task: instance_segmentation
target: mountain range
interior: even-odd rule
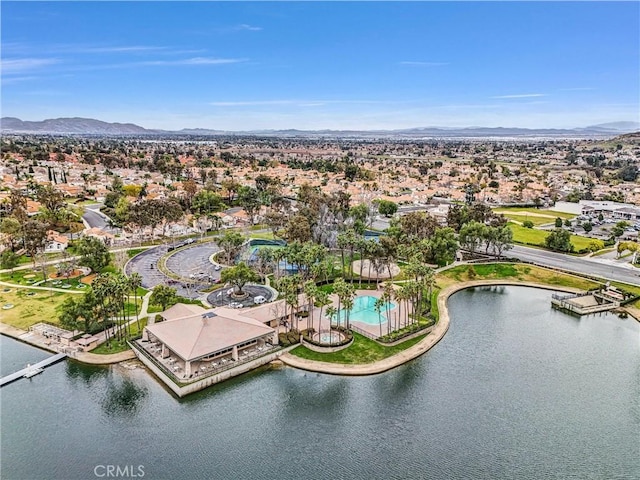
[[[426,127],[392,130],[298,130],[294,129],[276,130],[230,131],[197,128],[185,129],[174,131],[148,129],[131,123],[111,123],[89,118],[59,118],[40,121],[26,121],[13,117],[2,117],[0,121],[0,132],[9,133],[92,135],[187,135],[202,136],[241,135],[297,137],[402,138],[424,139],[429,138],[511,138],[515,137],[522,138],[540,137],[547,138],[597,138],[610,137],[640,130],[640,122],[613,122],[572,129],[540,129],[493,127],[470,127],[462,128],[440,127]]]

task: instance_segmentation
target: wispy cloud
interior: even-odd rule
[[[208,104],[212,106],[223,107],[235,107],[254,106],[277,105],[290,105],[297,104],[297,101],[289,100],[262,100],[260,101],[227,101],[211,102]]]
[[[1,67],[3,74],[19,74],[27,71],[31,71],[39,68],[58,63],[60,60],[53,58],[20,58],[16,59],[3,59],[1,62]]]
[[[166,47],[134,45],[130,46],[69,46],[65,48],[63,46],[62,50],[83,53],[141,53],[162,51],[169,49]]]
[[[449,63],[443,62],[434,62],[414,61],[402,61],[398,63],[401,65],[409,66],[426,67],[431,67],[444,66],[449,65]]]
[[[154,60],[139,62],[134,62],[129,65],[134,66],[138,65],[145,66],[176,66],[183,65],[187,66],[192,65],[219,65],[239,63],[245,62],[248,60],[244,58],[223,58],[201,57],[195,57],[191,58],[170,60]]]
[[[527,94],[519,94],[507,95],[493,96],[489,98],[496,99],[515,99],[526,98],[543,97],[548,96],[548,94],[540,93],[531,93]]]
[[[558,90],[560,91],[588,91],[595,90],[595,88],[591,87],[574,87],[570,88],[564,88]]]
[[[262,27],[254,26],[246,24],[242,24],[237,27],[237,30],[254,31],[261,31],[262,29]]]
[[[14,84],[23,82],[28,81],[32,81],[37,79],[40,77],[34,76],[13,76],[7,77],[3,75],[2,78],[2,84],[5,85]]]
[[[348,104],[355,105],[359,104],[363,105],[390,104],[407,103],[403,101],[367,100],[343,100],[295,99],[279,99],[275,100],[260,100],[238,101],[219,101],[209,102],[208,105],[218,107],[243,107],[266,106],[285,106],[308,107],[315,107],[329,105],[341,105]]]

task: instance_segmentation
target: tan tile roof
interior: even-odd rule
[[[204,313],[206,310],[202,307],[198,305],[190,304],[177,303],[160,314],[165,320],[170,321],[186,317]]]
[[[231,309],[220,308],[210,311],[215,314],[207,318],[202,313],[159,323],[146,327],[149,332],[185,361],[190,361],[213,354],[239,344],[273,333],[273,329],[258,321],[243,317]]]

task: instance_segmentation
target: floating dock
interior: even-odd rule
[[[579,294],[563,295],[553,294],[551,302],[554,307],[581,315],[585,315],[595,313],[607,311],[620,307],[620,297],[611,295],[616,292],[603,291],[598,292],[587,292]]]
[[[4,386],[10,383],[23,377],[31,372],[35,371],[39,369],[43,369],[48,366],[55,364],[67,357],[67,354],[63,353],[58,353],[44,360],[14,373],[6,376],[0,379],[0,387]]]

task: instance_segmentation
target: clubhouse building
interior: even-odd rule
[[[207,309],[197,305],[177,304],[159,314],[161,321],[145,326],[141,339],[132,342],[133,350],[138,358],[172,390],[180,397],[266,364],[290,349],[278,346],[278,325],[284,321],[284,299],[272,303],[245,309],[222,307]]]

